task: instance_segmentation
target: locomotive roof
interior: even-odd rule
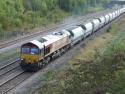
[[[34,40],[29,42],[35,45],[40,49],[42,49],[44,45],[45,45],[45,46],[50,44],[54,42],[59,40],[64,37],[68,35],[63,33],[65,32],[54,32],[53,34],[47,35],[38,40]]]
[[[42,43],[37,40],[34,40],[29,42],[37,46],[39,49],[43,48],[43,47]]]

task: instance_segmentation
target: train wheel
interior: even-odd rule
[[[49,63],[51,61],[51,57],[48,57],[47,59],[47,63]]]
[[[47,57],[47,59],[46,57],[44,61],[43,61],[45,65],[49,63],[51,59],[51,57]]]
[[[59,49],[58,51],[58,55],[60,58],[61,54],[61,51]]]
[[[39,66],[39,62],[38,62],[33,69],[29,70],[30,71],[35,72],[39,70],[40,69]]]
[[[39,66],[37,67],[42,68],[43,64],[43,62],[41,61],[37,63],[40,63],[38,64]]]
[[[82,40],[83,42],[85,38],[83,36]]]
[[[60,51],[61,53],[62,56],[64,52],[64,51],[63,47]]]
[[[37,65],[38,68],[40,68],[40,62],[38,62]]]
[[[70,49],[73,48],[74,44],[73,46],[73,43],[70,44]]]

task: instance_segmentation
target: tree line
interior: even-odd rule
[[[9,29],[11,32],[11,29],[18,28],[30,25],[34,25],[39,24],[39,25],[44,24],[50,21],[58,21],[66,15],[73,12],[77,12],[80,11],[85,10],[90,6],[94,7],[98,5],[102,5],[108,2],[108,0],[0,0],[0,32],[6,30],[8,31]]]

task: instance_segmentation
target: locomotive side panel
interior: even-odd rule
[[[69,44],[69,37],[67,35],[66,37],[59,39],[61,40],[56,41],[51,44],[52,46],[50,54],[51,53],[52,53],[61,48]]]

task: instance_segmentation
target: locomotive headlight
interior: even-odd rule
[[[21,61],[24,62],[26,60],[22,58]]]

